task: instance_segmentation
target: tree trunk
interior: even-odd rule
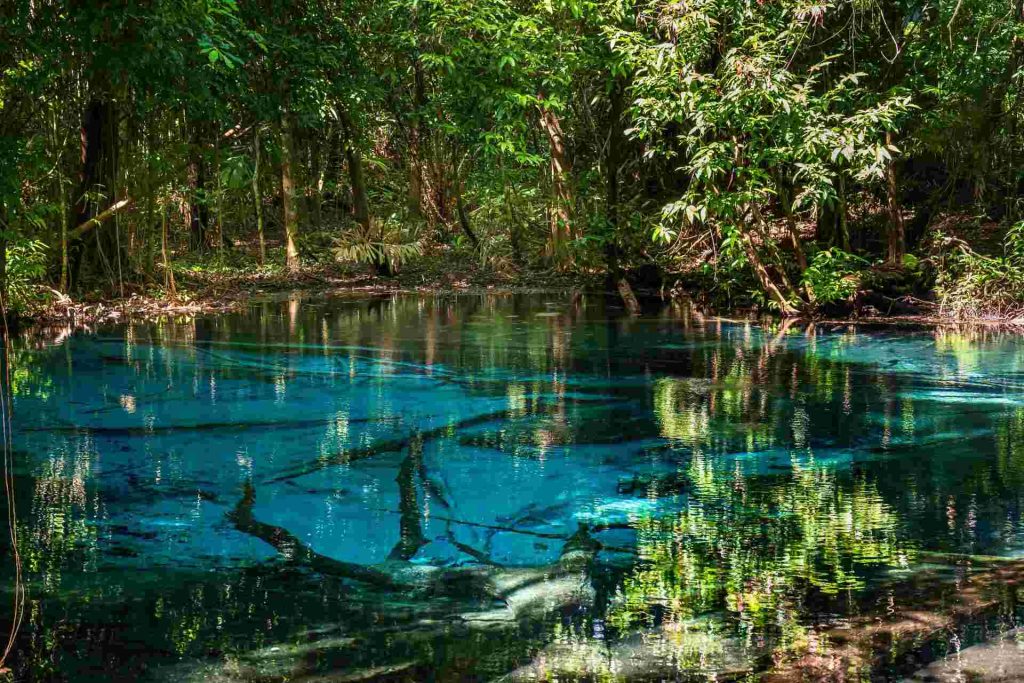
[[[502,162],[499,161],[502,178],[504,205],[506,221],[509,227],[509,239],[513,261],[521,268],[526,267],[526,259],[520,231],[520,227],[513,200],[513,188]]]
[[[215,199],[216,235],[216,243],[218,252],[222,256],[225,243],[224,224],[223,205],[222,168],[220,138],[218,137],[215,143],[215,157],[213,170],[216,178],[215,189]]]
[[[749,261],[762,287],[777,304],[782,315],[788,317],[797,315],[798,311],[787,300],[777,285],[773,282],[767,269],[763,264],[749,235],[744,234],[742,241]]]
[[[5,315],[9,302],[8,296],[7,257],[7,247],[10,225],[9,227],[8,211],[6,203],[0,200],[0,307]]]
[[[890,219],[887,232],[887,241],[888,245],[887,256],[888,263],[892,265],[901,265],[905,251],[905,232],[902,214],[898,199],[898,189],[896,172],[894,160],[890,159],[886,169],[887,196]],[[886,145],[892,145],[892,133],[886,133]]]
[[[345,173],[346,163],[344,155],[345,141],[345,134],[343,127],[339,125],[336,130],[332,130],[332,136],[328,143],[327,156],[327,171],[334,187],[332,201],[333,207],[336,212],[352,213],[349,198],[342,190],[345,185]]]
[[[60,292],[67,293],[69,289],[69,273],[68,216],[66,194],[63,179],[63,174],[58,171],[59,197],[61,232],[61,263],[60,276],[58,288]]]
[[[423,217],[423,185],[422,150],[427,138],[427,129],[424,110],[426,106],[425,79],[421,62],[418,56],[413,61],[414,81],[413,103],[414,111],[410,132],[408,162],[409,186],[408,207],[411,215],[418,217]]]
[[[628,312],[633,315],[640,313],[640,305],[625,274],[621,264],[621,255],[618,243],[619,221],[619,184],[618,177],[622,151],[623,138],[621,128],[624,101],[623,84],[616,80],[612,93],[606,165],[607,180],[606,193],[606,214],[609,231],[605,243],[605,254],[609,275],[616,287]]]
[[[780,173],[778,180],[778,196],[785,219],[789,236],[800,271],[806,271],[808,265],[793,211],[792,201],[793,187]]]
[[[361,155],[356,142],[354,129],[351,120],[346,112],[342,111],[339,115],[344,133],[345,154],[349,172],[349,177],[351,188],[353,216],[368,240],[372,238],[372,223],[363,170]]]
[[[1018,121],[1019,117],[1009,116],[1009,137],[1013,144],[1010,154],[1010,178],[1017,177],[1017,182],[1011,186],[1009,195],[1018,197],[1024,194],[1024,145],[1019,136]],[[1019,73],[1024,66],[1024,34],[1018,33],[1013,40],[1011,62],[1008,72],[1011,82],[1014,74]],[[1018,221],[1021,217],[1019,203],[1010,201],[1008,197],[1010,221]],[[1015,12],[1017,25],[1024,25],[1024,0],[1017,0]],[[1024,93],[1019,87],[1013,104],[1020,109]]]
[[[292,122],[287,114],[282,114],[280,122],[281,156],[281,177],[283,216],[285,235],[285,243],[286,269],[291,272],[299,270],[299,256],[296,242],[298,235],[298,217],[294,184],[293,165],[294,154]]]
[[[254,132],[254,169],[252,181],[252,186],[255,216],[258,240],[259,256],[259,262],[261,266],[265,265],[266,257],[266,250],[264,230],[264,222],[262,200],[260,185],[260,140],[258,128]]]
[[[456,201],[458,217],[461,228],[464,233],[470,241],[475,249],[479,249],[479,241],[472,229],[468,214],[464,202],[461,189],[460,189]]]
[[[361,156],[357,143],[354,126],[347,112],[341,110],[339,116],[344,134],[346,159],[349,173],[352,197],[353,216],[359,226],[364,238],[371,243],[374,239],[373,222],[369,207],[368,196]],[[375,270],[378,274],[387,276],[392,274],[389,263],[381,257],[373,264]],[[383,244],[383,234],[379,240]]]
[[[790,302],[786,295],[774,281],[768,269],[764,264],[750,235],[750,228],[744,228],[741,240],[749,262],[762,288],[777,305],[781,314],[786,317],[796,316],[799,312]],[[758,223],[763,221],[759,208],[751,203],[750,208],[754,215],[755,219]]]
[[[551,238],[550,255],[557,261],[567,242],[574,237],[571,213],[573,197],[570,185],[571,168],[567,155],[564,136],[558,116],[551,110],[542,106],[539,119],[540,125],[548,139],[550,151],[550,160],[549,165],[552,182],[553,199],[549,214]]]
[[[851,251],[851,242],[849,228],[848,205],[845,176],[842,174],[839,175],[837,192],[838,198],[838,224],[840,244],[843,250],[847,252]]]
[[[176,285],[169,254],[168,243],[168,209],[165,208],[161,210],[161,255],[164,274],[164,285],[168,296],[173,302],[176,298]]]
[[[114,202],[116,193],[117,146],[116,135],[117,119],[113,104],[96,96],[89,100],[83,113],[80,135],[81,164],[79,194],[74,214],[77,226],[91,225],[102,207]],[[109,234],[104,236],[96,235],[94,259],[87,259],[107,273],[113,282],[114,271],[106,254],[114,255],[116,259],[122,258],[115,240]],[[81,273],[86,261],[87,254],[84,244],[78,244],[73,252],[72,277]],[[77,240],[84,232],[72,231],[68,239]]]
[[[322,227],[323,179],[322,148],[319,137],[310,136],[308,148],[309,156],[310,181],[307,186],[307,209],[311,224],[317,231]],[[329,133],[326,139],[330,139]]]
[[[761,239],[761,243],[769,253],[770,264],[774,269],[779,280],[780,289],[787,297],[794,298],[797,293],[790,280],[781,256],[777,247],[771,236],[770,228],[757,203],[751,203],[749,207],[754,220],[753,226]]]
[[[198,251],[204,250],[208,244],[208,228],[210,224],[209,208],[206,195],[207,189],[207,169],[203,152],[205,143],[201,124],[195,124],[193,131],[192,149],[188,172],[190,188],[189,206],[190,220],[190,239],[192,249]]]

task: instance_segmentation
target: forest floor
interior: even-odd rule
[[[329,264],[306,265],[297,272],[289,273],[282,268],[260,267],[253,263],[246,267],[222,266],[215,268],[194,266],[176,269],[176,294],[172,297],[162,286],[125,287],[124,295],[98,291],[74,299],[51,291],[51,296],[17,318],[21,324],[76,327],[130,320],[140,321],[223,313],[242,309],[254,300],[286,293],[297,293],[306,297],[327,296],[376,296],[400,293],[467,294],[488,292],[507,293],[605,291],[603,275],[564,274],[548,270],[525,270],[515,273],[502,273],[471,266],[454,270],[450,262],[426,260],[391,277],[377,276],[371,269]],[[1024,328],[1024,321],[1015,324],[1004,321],[979,320],[965,321],[944,317],[927,301],[910,302],[893,300],[894,306],[881,310],[871,304],[792,321],[824,327],[847,325],[927,326],[948,325]],[[706,309],[702,312],[709,318],[753,320],[764,317],[746,310],[720,311]],[[664,303],[664,297],[681,295],[639,287],[636,292],[642,301]],[[871,302],[882,306],[876,296]]]
[[[569,291],[601,289],[604,276],[585,276],[533,269],[499,271],[483,267],[460,254],[449,253],[418,260],[392,276],[377,276],[370,267],[331,263],[311,263],[294,272],[288,272],[280,262],[260,266],[252,257],[237,254],[224,259],[214,255],[175,264],[175,290],[172,295],[164,283],[151,283],[147,286],[127,285],[99,290],[76,297],[62,295],[52,290],[21,317],[24,322],[46,325],[89,325],[97,323],[222,313],[242,308],[255,299],[294,291],[306,296],[353,295],[380,295],[404,292],[445,293]]]
[[[124,297],[98,292],[77,299],[56,296],[19,318],[22,324],[47,326],[76,327],[130,320],[142,321],[225,313],[242,309],[255,300],[287,293],[298,293],[305,297],[328,296],[377,296],[403,293],[446,294],[559,292],[604,291],[604,277],[599,275],[588,277],[544,271],[525,271],[513,275],[473,269],[457,274],[436,266],[411,268],[392,277],[377,276],[369,269],[350,268],[315,263],[294,273],[265,268],[202,270],[184,270],[176,273],[177,295],[172,297],[161,288],[152,287],[147,291],[140,288],[126,289]],[[924,305],[915,313],[904,304],[895,312],[881,311],[871,306],[806,319],[796,318],[784,323],[787,328],[792,324],[812,325],[821,328],[852,325],[993,327],[1022,329],[1024,324],[982,320],[960,321],[944,317]],[[765,318],[750,311],[717,311],[705,309],[702,314],[710,319],[750,321]],[[641,301],[664,303],[662,292],[638,289]]]

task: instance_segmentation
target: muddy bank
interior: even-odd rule
[[[126,291],[124,296],[96,292],[72,297],[49,289],[44,302],[10,317],[11,326],[84,326],[128,320],[143,321],[223,313],[240,310],[254,301],[290,294],[305,298],[322,297],[368,297],[410,293],[440,294],[529,293],[544,291],[569,295],[577,290],[600,291],[601,282],[597,279],[546,271],[532,271],[509,275],[472,268],[464,272],[430,268],[411,269],[391,277],[381,277],[364,270],[353,271],[335,266],[312,266],[295,273],[261,271],[257,269],[245,271],[189,273],[177,275],[178,285],[174,292],[158,289]]]
[[[240,310],[255,301],[288,294],[305,298],[386,296],[400,293],[447,294],[471,294],[492,293],[519,294],[543,292],[571,297],[584,292],[602,296],[629,311],[635,302],[623,302],[615,285],[599,271],[584,273],[537,268],[498,271],[450,254],[439,254],[435,257],[423,258],[393,276],[381,277],[370,268],[334,263],[309,264],[296,272],[287,272],[281,266],[261,266],[248,261],[197,264],[175,269],[175,288],[126,284],[115,295],[106,290],[69,296],[47,288],[32,307],[9,319],[13,326],[43,325],[76,327],[127,320],[140,321],[208,315]],[[910,275],[900,270],[880,269],[851,298],[811,310],[783,322],[829,326],[859,324],[915,326],[963,325],[1024,327],[1024,320],[990,319],[962,319],[950,317],[918,287],[912,286]],[[697,282],[678,279],[647,267],[634,271],[629,278],[641,312],[656,312],[673,302],[706,319],[739,319],[745,322],[778,321],[777,316],[745,308],[723,309],[709,301]]]

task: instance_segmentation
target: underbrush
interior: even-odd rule
[[[1024,221],[1009,229],[1004,242],[1002,256],[991,256],[977,253],[963,240],[937,232],[933,238],[931,261],[936,271],[935,290],[942,316],[960,320],[1024,321]]]

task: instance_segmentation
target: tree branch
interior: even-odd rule
[[[68,233],[67,238],[69,241],[78,239],[85,235],[89,230],[97,227],[121,211],[133,205],[133,199],[127,198],[115,203],[102,212],[79,225]]]

